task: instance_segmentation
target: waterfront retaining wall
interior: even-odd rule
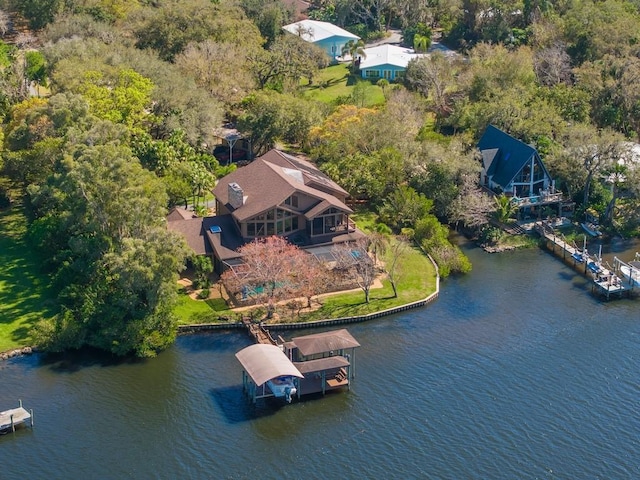
[[[287,330],[309,328],[314,328],[343,325],[353,323],[358,323],[367,321],[413,309],[425,306],[439,297],[439,289],[440,277],[436,272],[436,291],[424,299],[399,306],[368,314],[363,315],[320,320],[306,322],[292,323],[264,324],[268,328],[272,328],[278,330]],[[179,326],[179,334],[195,333],[210,330],[245,328],[242,322],[223,322],[183,325]],[[438,267],[430,255],[429,258],[438,272]],[[222,320],[228,317],[221,317]]]

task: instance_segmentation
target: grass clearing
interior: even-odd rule
[[[49,287],[49,278],[40,270],[44,259],[29,247],[25,239],[27,224],[21,205],[14,205],[13,207],[0,211],[0,278],[0,351],[31,345],[30,329],[42,318],[49,318],[57,312],[57,304],[55,296]]]
[[[302,88],[303,94],[307,97],[325,103],[334,104],[338,101],[345,100],[351,96],[355,87],[356,81],[366,82],[366,87],[364,97],[364,106],[369,107],[385,104],[385,98],[382,88],[368,81],[355,76],[351,75],[347,64],[339,64],[330,66],[320,71],[313,84],[303,83]]]
[[[174,312],[178,318],[179,324],[187,324],[209,322],[214,321],[218,315],[225,315],[231,312],[223,298],[212,298],[204,301],[190,298],[186,293],[181,292],[176,306]]]

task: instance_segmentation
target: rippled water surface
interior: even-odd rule
[[[472,248],[473,274],[444,282],[440,298],[432,306],[348,328],[363,346],[356,353],[356,378],[351,391],[283,406],[276,403],[248,404],[241,395],[241,370],[233,354],[250,343],[240,331],[182,337],[173,348],[151,361],[114,362],[89,355],[50,359],[35,356],[0,363],[0,409],[14,406],[18,398],[35,411],[35,427],[0,437],[1,478],[60,479],[113,478],[313,478],[572,479],[640,479],[640,299],[601,302],[590,295],[584,280],[546,253],[538,250],[490,256]]]

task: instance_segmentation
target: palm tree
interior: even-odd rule
[[[497,219],[501,222],[506,222],[517,210],[517,206],[512,203],[510,198],[502,194],[499,196],[495,197],[496,209],[496,215]]]
[[[352,39],[345,43],[341,50],[341,55],[343,58],[348,54],[351,58],[351,70],[354,74],[357,70],[356,64],[359,68],[359,63],[361,58],[366,58],[365,47],[365,42],[361,39],[356,40]]]
[[[431,43],[431,38],[425,35],[417,34],[414,37],[414,51],[419,52],[426,53]]]

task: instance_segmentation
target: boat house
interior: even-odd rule
[[[346,329],[332,331],[292,338],[292,340],[278,345],[256,344],[239,351],[236,355],[243,368],[243,391],[255,403],[257,399],[270,397],[283,398],[290,403],[295,395],[299,400],[302,395],[322,393],[323,395],[330,391],[343,388],[350,388],[351,381],[355,376],[355,349],[360,345]]]

